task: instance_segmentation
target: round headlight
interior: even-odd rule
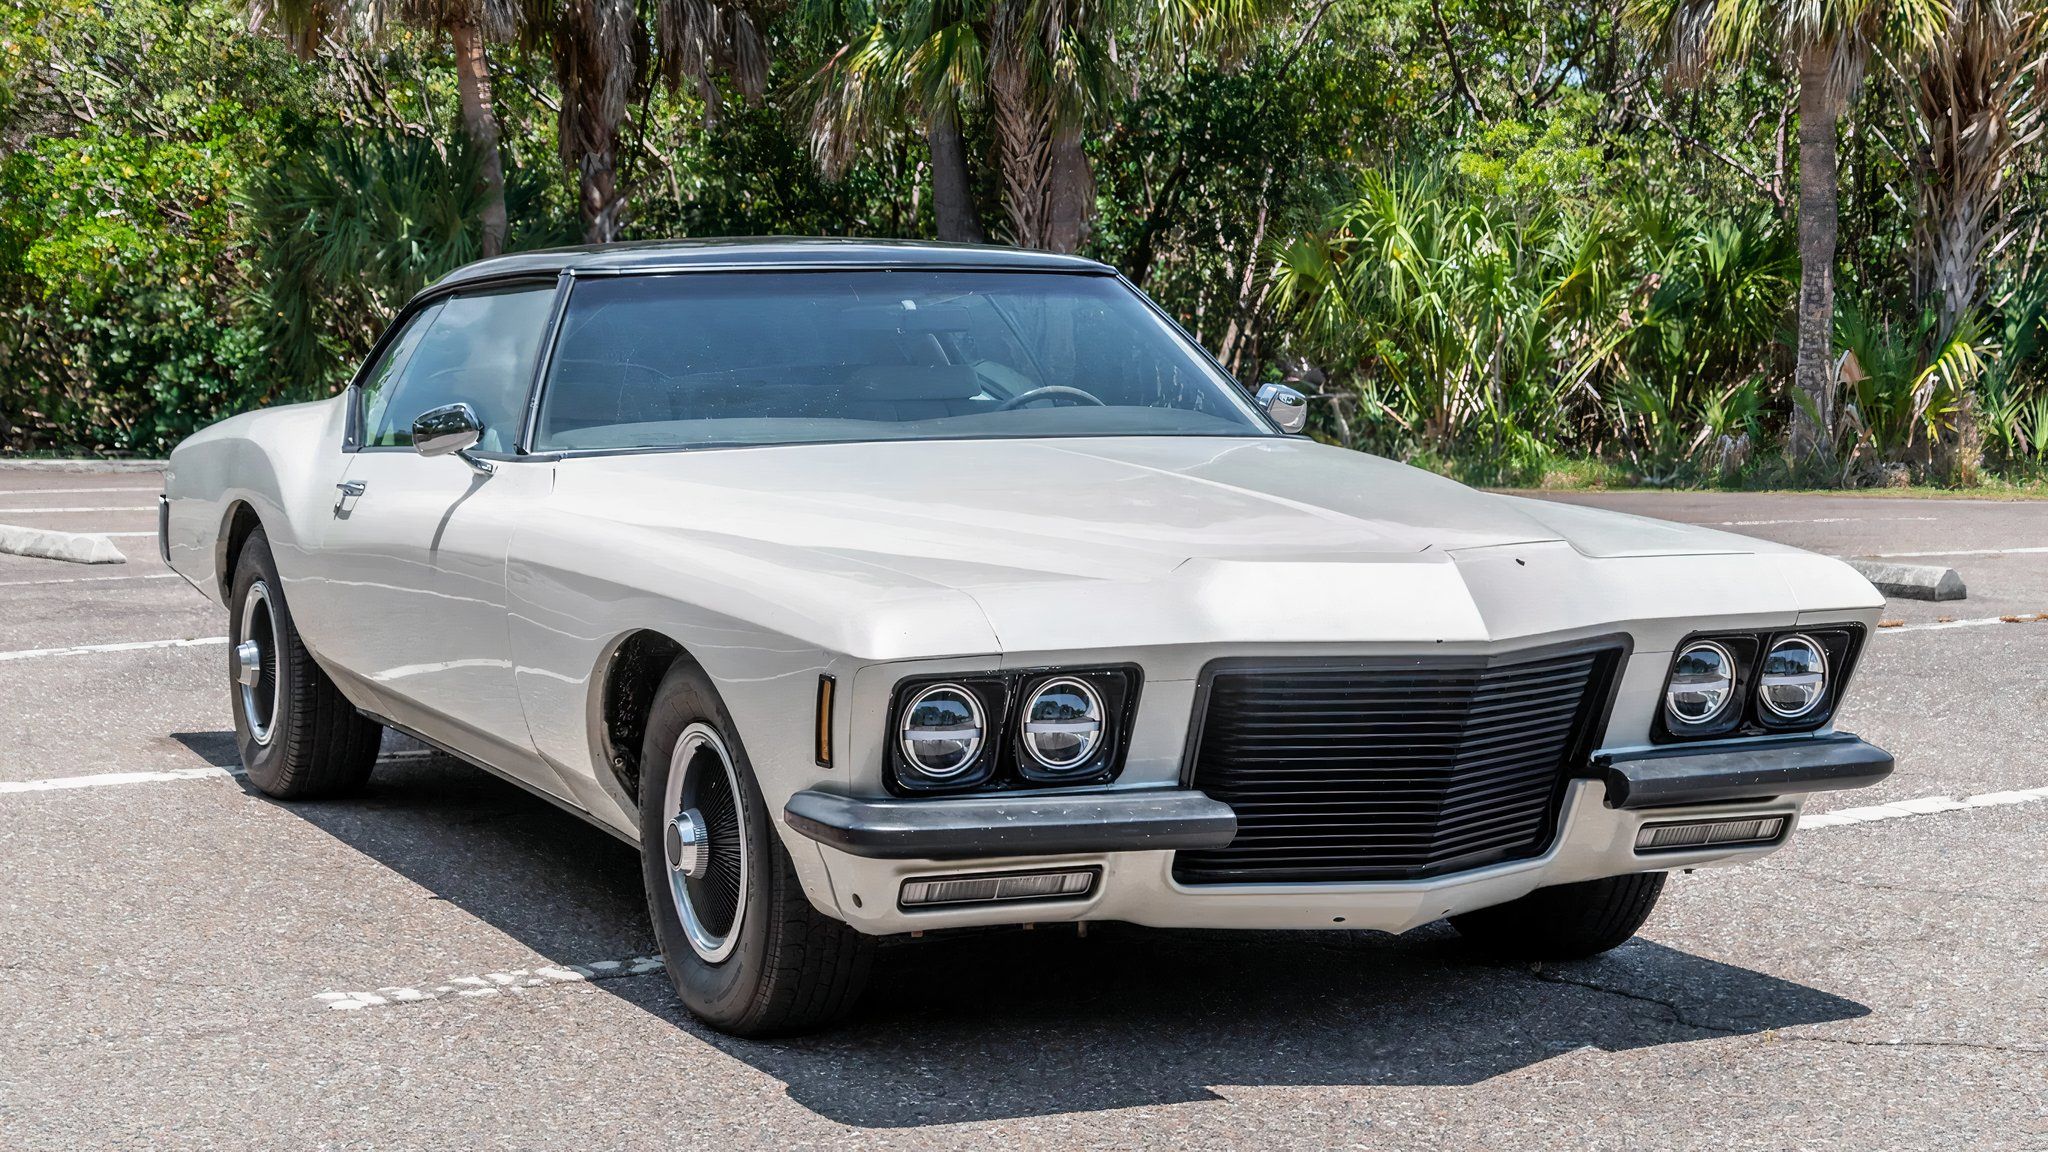
[[[1727,648],[1713,641],[1698,641],[1683,648],[1675,659],[1666,691],[1666,711],[1676,726],[1696,727],[1710,723],[1724,712],[1734,697],[1735,661]]]
[[[1795,720],[1811,713],[1826,696],[1827,659],[1824,651],[1817,642],[1803,635],[1785,637],[1774,644],[1765,657],[1759,679],[1759,696],[1766,710],[1778,720]]]
[[[900,744],[910,766],[921,775],[936,780],[948,779],[967,771],[975,762],[983,746],[985,723],[981,702],[973,692],[957,684],[943,683],[928,686],[915,694],[903,711]]]
[[[1088,762],[1098,750],[1105,732],[1104,708],[1098,691],[1083,680],[1063,677],[1047,681],[1037,688],[1026,704],[1021,738],[1024,749],[1040,767],[1055,771],[1070,769]]]

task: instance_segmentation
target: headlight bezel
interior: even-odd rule
[[[1707,739],[1805,733],[1830,726],[1867,634],[1859,623],[1831,623],[1810,626],[1747,631],[1705,631],[1688,634],[1673,648],[1654,705],[1655,716],[1650,733],[1653,744],[1685,743]],[[1696,726],[1674,721],[1667,702],[1679,654],[1702,642],[1714,642],[1730,651],[1736,662],[1736,698],[1710,723]],[[1763,702],[1760,685],[1763,662],[1776,645],[1797,637],[1813,642],[1822,653],[1826,677],[1821,696],[1810,709],[1794,717],[1779,716]]]
[[[1746,650],[1755,643],[1751,637],[1747,646],[1742,638],[1724,637],[1690,637],[1674,651],[1659,700],[1663,720],[1675,733],[1698,735],[1725,731],[1739,725],[1745,692],[1744,669],[1753,659],[1753,653]],[[1671,697],[1679,675],[1679,664],[1688,654],[1701,649],[1711,649],[1727,660],[1728,694],[1711,714],[1696,720],[1678,716],[1672,707]]]
[[[887,722],[884,784],[891,793],[901,796],[947,795],[972,792],[1100,785],[1112,782],[1120,775],[1127,752],[1143,677],[1136,664],[1049,667],[954,674],[938,673],[908,677],[894,685]],[[937,780],[918,770],[904,751],[902,736],[909,704],[929,688],[952,683],[974,692],[986,718],[983,745],[970,769]],[[1045,684],[1074,679],[1090,687],[1100,702],[1104,729],[1088,756],[1063,769],[1038,764],[1024,744],[1024,714]]]

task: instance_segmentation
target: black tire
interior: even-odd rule
[[[360,714],[310,657],[295,628],[264,533],[258,528],[244,541],[235,568],[230,600],[228,672],[237,743],[249,780],[266,795],[294,801],[335,796],[358,790],[369,778],[381,743],[382,725]],[[241,644],[252,639],[259,645],[261,673],[249,699],[241,679]]]
[[[1542,888],[1509,903],[1451,917],[1451,923],[1465,939],[1497,959],[1516,961],[1563,961],[1584,959],[1615,948],[1630,939],[1649,917],[1664,886],[1664,872],[1634,874]]]
[[[654,695],[643,743],[639,795],[643,873],[650,914],[671,981],[685,1006],[706,1024],[737,1036],[759,1037],[808,1031],[838,1020],[852,1008],[870,973],[874,941],[811,906],[771,820],[735,725],[705,674],[686,657],[671,666]],[[736,909],[718,903],[707,878],[684,890],[702,930],[720,928],[729,953],[714,961],[702,954],[683,924],[668,858],[668,791],[674,754],[688,732],[697,749],[682,766],[690,776],[680,787],[685,808],[693,795],[702,800],[707,833],[705,874],[733,878],[728,895],[745,887]],[[706,730],[716,735],[738,784],[739,812],[727,821],[719,747],[704,743]],[[744,827],[735,841],[731,830]]]

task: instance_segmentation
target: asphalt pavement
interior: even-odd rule
[[[2048,622],[2027,619],[2048,610],[2048,503],[1735,494],[1618,493],[1555,497],[1742,532],[1841,555],[1892,555],[1959,568],[1972,594],[1954,604],[1890,603],[1840,723],[1895,751],[1899,771],[1880,787],[1821,799],[1809,813],[1832,813],[1764,863],[1677,876],[1639,939],[1593,962],[1526,968],[1482,963],[1442,924],[1409,934],[1164,932],[1110,925],[892,943],[856,1019],[825,1034],[775,1044],[729,1040],[689,1020],[656,967],[634,855],[618,842],[482,773],[394,739],[367,795],[343,802],[286,806],[259,796],[234,775],[223,611],[161,566],[152,541],[155,474],[0,469],[0,523],[114,534],[130,563],[93,567],[0,555],[0,1149],[198,1147],[812,1148],[1523,1148],[2048,1148]]]

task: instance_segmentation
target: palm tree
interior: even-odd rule
[[[983,32],[959,0],[937,0],[906,6],[894,28],[881,22],[872,11],[860,14],[868,22],[827,57],[810,81],[810,133],[815,157],[826,174],[836,180],[846,173],[869,142],[913,124],[923,134],[930,154],[936,233],[941,241],[978,243],[985,241],[961,124],[962,112],[980,101]],[[835,8],[805,13],[830,38],[847,37],[846,12]]]
[[[964,113],[985,110],[994,140],[1003,210],[1013,244],[1071,253],[1085,240],[1094,209],[1095,181],[1084,149],[1085,133],[1112,105],[1127,73],[1145,56],[1176,50],[1240,53],[1268,15],[1282,7],[1276,0],[883,0],[871,9],[833,16],[853,30],[814,78],[813,144],[828,171],[841,170],[865,143],[911,119],[920,123],[932,150],[935,206],[943,239],[979,236],[959,122]]]
[[[763,30],[774,14],[776,0],[725,2],[718,0],[653,0],[651,37],[635,0],[525,0],[527,45],[547,51],[553,63],[559,92],[558,145],[563,163],[577,174],[585,242],[604,243],[616,239],[628,194],[616,182],[620,136],[631,100],[656,78],[675,90],[689,82],[711,116],[720,102],[715,78],[727,75],[749,102],[759,100],[767,84],[769,57]]]
[[[2028,0],[1958,0],[1951,22],[1909,74],[1910,92],[1923,132],[1919,157],[1920,210],[1915,220],[1916,296],[1938,314],[1940,338],[1945,341],[1965,316],[1984,300],[1986,255],[2002,247],[2010,229],[2001,204],[2016,154],[2042,137],[2046,122],[2040,104],[2048,88],[2048,10]]]
[[[376,37],[390,16],[448,38],[455,57],[459,107],[465,134],[479,159],[478,178],[482,186],[480,253],[487,258],[502,252],[508,230],[503,165],[485,42],[509,37],[516,14],[511,0],[399,0],[394,4],[368,0],[252,0],[251,23],[258,26],[275,20],[302,56],[310,57],[325,39],[351,28]]]
[[[1795,406],[1789,446],[1796,460],[1830,455],[1837,388],[1833,363],[1834,271],[1839,194],[1837,153],[1839,120],[1858,91],[1868,60],[1882,48],[1915,53],[1933,42],[1948,17],[1946,0],[1635,0],[1634,20],[1658,34],[1671,77],[1680,84],[1697,84],[1711,69],[1742,63],[1767,44],[1781,54],[1797,77],[1799,126],[1798,243],[1802,269],[1796,312],[1798,338],[1795,383],[1800,400]]]

